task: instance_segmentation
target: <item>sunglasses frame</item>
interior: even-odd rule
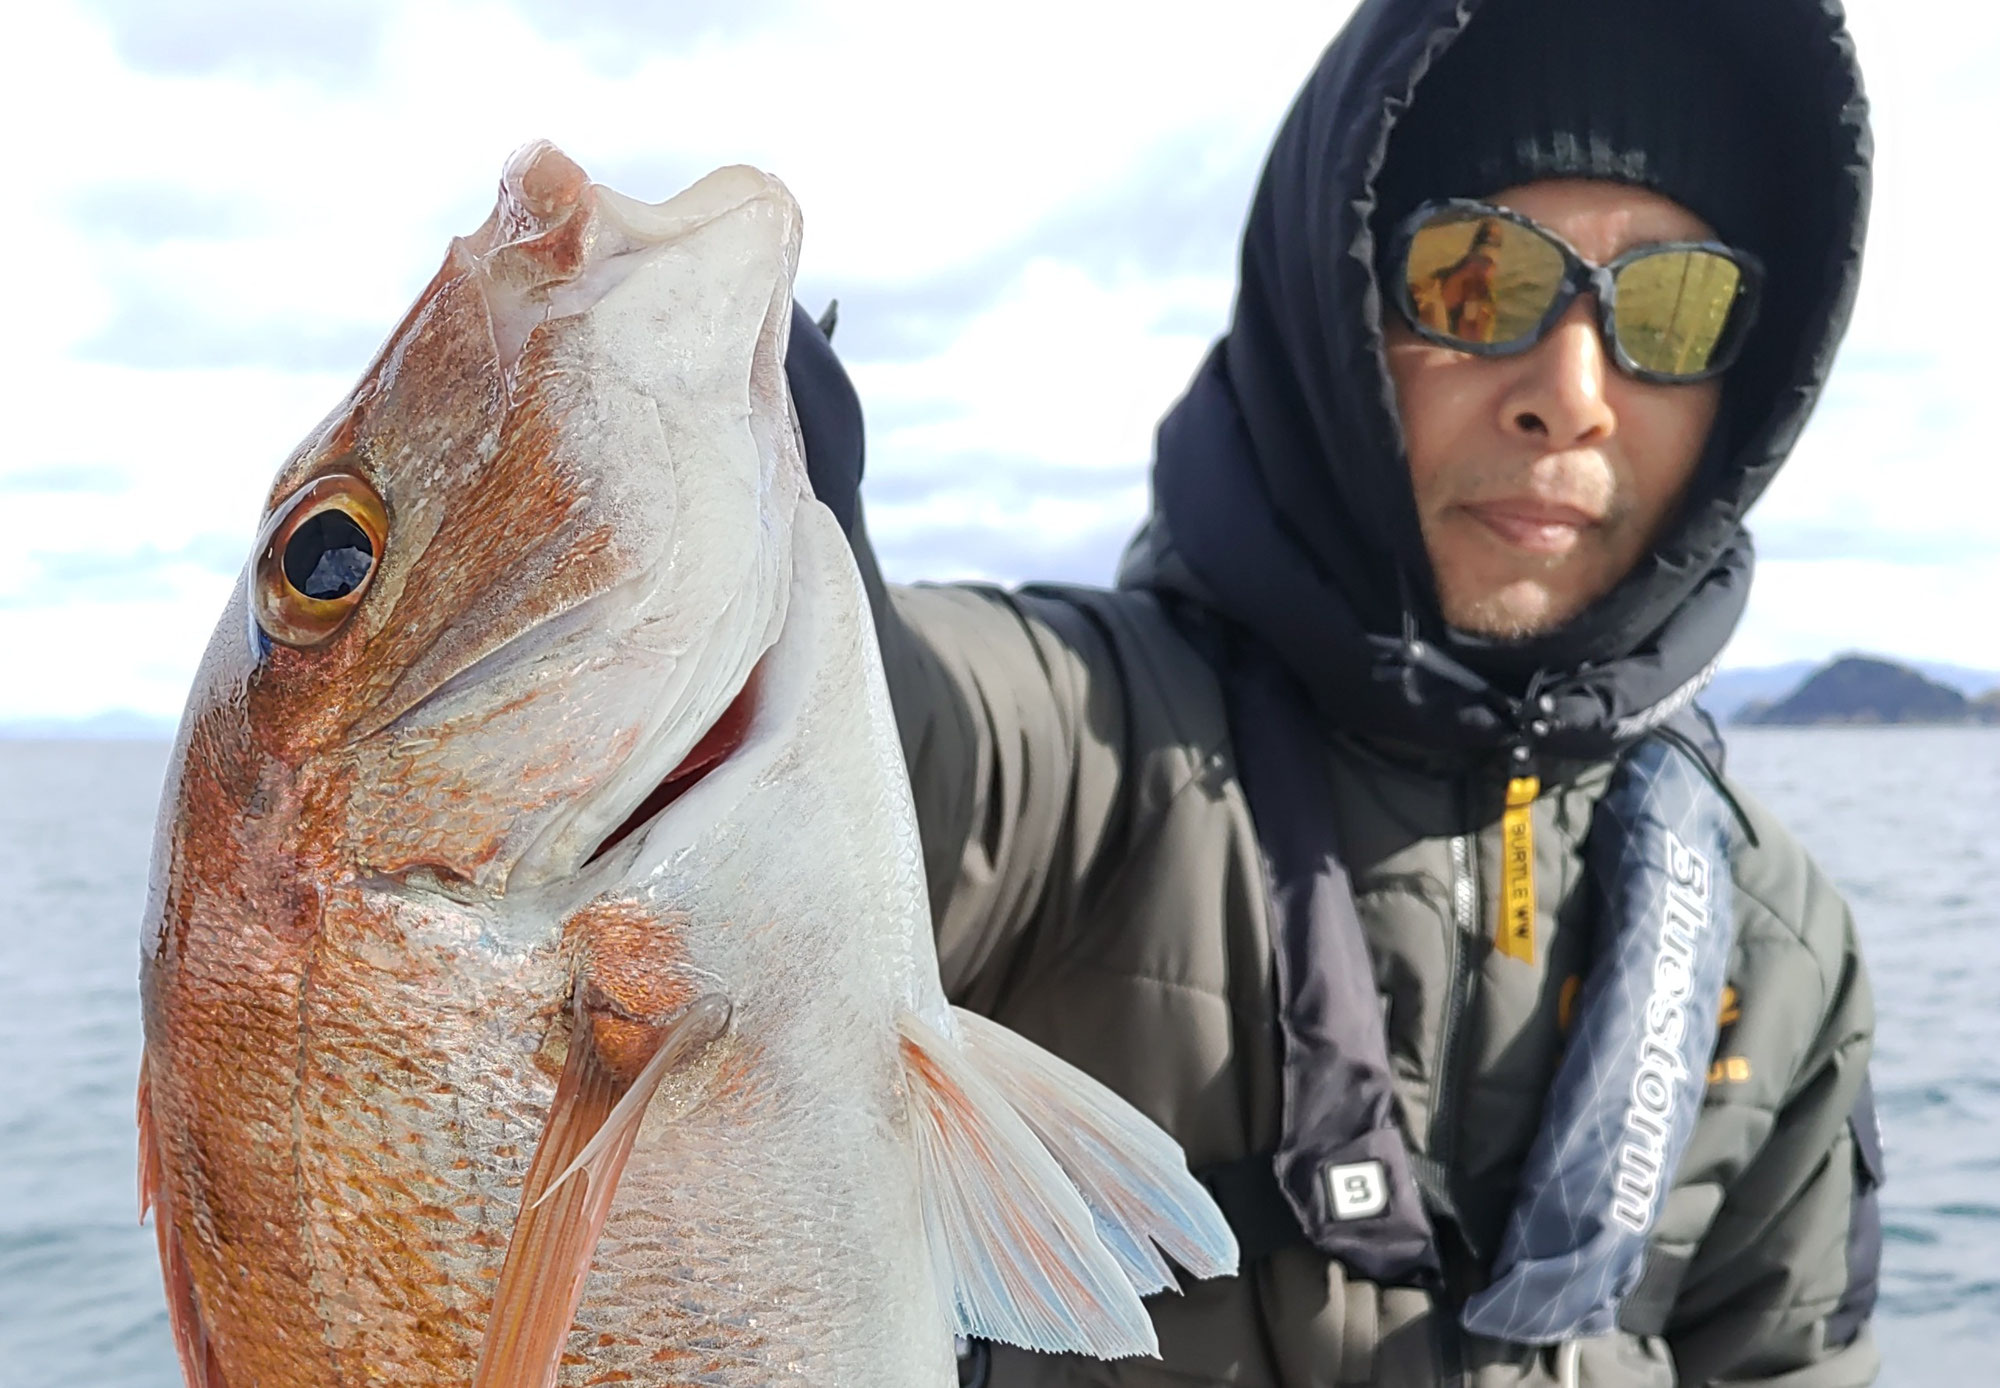
[[[1392,297],[1407,324],[1422,340],[1484,358],[1519,355],[1539,344],[1576,299],[1584,292],[1594,292],[1598,303],[1597,324],[1603,344],[1619,369],[1633,378],[1654,384],[1694,384],[1718,377],[1735,363],[1757,319],[1765,273],[1763,262],[1753,253],[1715,241],[1659,241],[1637,246],[1601,266],[1587,260],[1557,233],[1519,212],[1477,200],[1452,198],[1427,201],[1398,224],[1392,246]],[[1408,257],[1417,235],[1442,212],[1471,213],[1510,222],[1538,235],[1560,251],[1565,270],[1548,310],[1529,334],[1501,343],[1467,342],[1423,324],[1409,288]],[[1624,351],[1616,331],[1616,274],[1627,266],[1654,255],[1689,250],[1708,252],[1735,264],[1740,278],[1730,312],[1735,321],[1704,370],[1685,374],[1666,373],[1643,368]]]

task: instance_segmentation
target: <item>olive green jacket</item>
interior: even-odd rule
[[[1866,1326],[1843,1347],[1828,1347],[1825,1326],[1848,1289],[1847,1243],[1858,1168],[1850,1121],[1871,1045],[1872,1004],[1848,910],[1802,849],[1740,790],[1757,841],[1734,855],[1736,937],[1729,1000],[1703,1112],[1657,1227],[1643,1289],[1660,1308],[1658,1334],[1619,1334],[1548,1350],[1478,1340],[1458,1330],[1457,1305],[1484,1282],[1563,1042],[1564,983],[1586,967],[1582,841],[1611,768],[1585,765],[1551,775],[1533,812],[1538,943],[1531,963],[1491,948],[1504,780],[1498,767],[1418,770],[1336,737],[1311,753],[1330,758],[1349,870],[1374,963],[1405,1141],[1452,1207],[1438,1222],[1449,1291],[1374,1286],[1304,1246],[1151,1301],[1163,1358],[1104,1364],[994,1347],[991,1385],[1477,1386],[1757,1384],[1833,1388],[1872,1383],[1878,1362]],[[1267,895],[1215,674],[1146,594],[1123,592],[883,586],[858,526],[855,545],[870,592],[918,809],[945,987],[955,1002],[993,1016],[1112,1085],[1176,1137],[1195,1169],[1271,1149],[1280,1133],[1279,1042]]]

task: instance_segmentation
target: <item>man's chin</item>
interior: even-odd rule
[[[1458,631],[1484,639],[1507,642],[1521,641],[1547,634],[1561,627],[1580,611],[1582,604],[1558,596],[1542,583],[1523,580],[1488,592],[1471,595],[1446,593],[1442,604],[1447,622]]]

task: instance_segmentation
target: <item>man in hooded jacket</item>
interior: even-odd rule
[[[1111,590],[883,585],[858,518],[859,407],[824,338],[800,316],[790,366],[815,487],[849,528],[870,594],[916,797],[946,990],[1112,1084],[1179,1140],[1243,1244],[1242,1272],[1151,1300],[1163,1358],[1109,1365],[982,1345],[972,1367],[996,1388],[1034,1384],[1867,1385],[1881,1159],[1865,1079],[1874,1019],[1849,911],[1800,847],[1720,770],[1721,745],[1691,706],[1746,604],[1752,549],[1741,519],[1792,447],[1829,368],[1858,279],[1870,151],[1858,74],[1835,0],[1366,0],[1320,61],[1278,134],[1248,218],[1234,321],[1159,430],[1152,513]],[[1723,263],[1733,340],[1667,359],[1645,313],[1681,313],[1693,267]],[[1443,246],[1436,273],[1477,310],[1427,318],[1419,250]]]

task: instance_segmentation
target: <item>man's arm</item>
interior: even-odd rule
[[[1759,933],[1750,948],[1770,953],[1765,969],[1785,979],[1784,997],[1744,998],[1745,1026],[1758,1008],[1766,1026],[1812,1037],[1771,1120],[1768,1135],[1728,1188],[1723,1203],[1690,1268],[1667,1329],[1682,1381],[1691,1385],[1760,1385],[1764,1388],[1861,1388],[1874,1382],[1880,1363],[1867,1326],[1881,1244],[1872,1188],[1881,1175],[1872,1108],[1866,1099],[1866,1073],[1874,1026],[1872,1001],[1848,909],[1818,871],[1794,848],[1805,869],[1795,931]]]

